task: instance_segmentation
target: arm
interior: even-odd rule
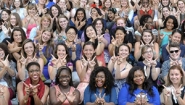
[[[15,71],[9,67],[6,67],[6,69],[9,75],[13,77],[16,75]]]
[[[48,61],[47,60],[42,51],[39,51],[39,55],[41,59],[42,57],[44,65],[47,64]],[[42,71],[42,70],[41,69],[41,71]]]
[[[137,61],[139,61],[137,60],[141,57],[141,53],[140,42],[136,42],[135,45],[134,52],[134,56]]]
[[[130,64],[127,63],[127,67],[126,70],[122,71],[121,72],[122,68],[120,68],[121,66],[117,64],[116,65],[115,78],[116,79],[122,79],[127,77],[130,69],[133,67],[128,65]]]
[[[50,104],[53,105],[62,105],[64,103],[60,101],[61,100],[57,101],[56,92],[56,91],[55,87],[50,87],[49,91],[49,95],[50,99],[49,97],[50,101]]]
[[[13,56],[16,60],[17,61],[20,59],[21,55],[19,53],[15,52],[11,54],[13,55]]]
[[[98,42],[98,45],[95,51],[96,51],[96,55],[102,55],[100,54],[104,51],[105,45],[105,44],[101,42]]]
[[[116,105],[117,103],[117,97],[116,90],[113,86],[111,90],[111,95],[110,102],[108,103],[105,102],[105,105]]]
[[[34,96],[35,105],[42,105],[46,103],[49,92],[49,89],[48,86],[45,85],[45,91],[44,91],[44,94],[41,99],[38,98],[37,94]],[[37,104],[37,103],[39,103]],[[37,100],[38,99],[38,100]],[[39,104],[40,103],[40,104]]]
[[[109,70],[112,74],[112,72],[114,68],[115,62],[114,64],[110,58],[107,68],[108,67]]]
[[[57,71],[57,67],[54,67],[50,65],[48,65],[48,69],[49,75],[51,80],[55,80],[55,76]]]
[[[91,102],[91,94],[92,94],[89,88],[89,87],[88,85],[84,92],[84,105],[96,105],[96,103],[95,102]]]
[[[25,81],[25,64],[21,64],[20,60],[19,62],[18,60],[17,65],[18,75],[19,79],[23,81],[24,79]]]
[[[152,67],[152,79],[155,81],[158,77],[160,72],[160,68],[153,66]]]
[[[38,62],[40,66],[40,68],[41,74],[42,74],[44,66],[44,62],[42,58],[40,58],[39,57]]]
[[[75,98],[72,104],[71,102],[71,105],[78,105],[80,101],[80,93],[77,89],[73,92],[75,92]]]
[[[125,85],[124,84],[120,91],[118,95],[118,105],[134,105],[134,102],[133,104],[128,102],[127,97],[130,96],[128,92],[129,92],[128,89],[129,88]]]
[[[153,86],[152,88],[154,95],[152,101],[153,99],[152,103],[149,103],[146,105],[150,104],[148,105],[153,105],[151,104],[156,105],[160,105],[160,98],[158,90]],[[168,105],[170,104],[166,104],[164,105]]]
[[[173,105],[172,102],[171,97],[172,99],[171,95],[169,96],[165,95],[164,92],[164,88],[163,91],[161,94],[161,100],[165,101],[163,103],[166,105]]]
[[[5,67],[4,66],[0,72],[0,79],[2,79],[7,72]]]
[[[76,63],[76,70],[80,79],[80,81],[83,81],[84,78],[86,73],[87,67],[86,65],[86,67],[82,66],[82,61],[80,60],[79,59]]]
[[[185,105],[185,97],[184,95],[183,100],[180,96],[178,97],[177,98],[178,104],[181,105]]]
[[[115,51],[115,46],[113,44],[109,44],[108,48],[110,56],[113,56],[113,52]]]
[[[28,102],[29,95],[26,94],[24,97],[23,90],[23,83],[21,82],[19,82],[17,87],[18,99],[20,105],[27,105],[27,100]]]

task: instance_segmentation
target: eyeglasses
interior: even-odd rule
[[[36,72],[37,73],[41,71],[39,70],[31,70],[28,72],[32,73]]]
[[[152,51],[145,51],[144,53],[145,53],[149,54],[150,52],[150,54],[154,52]]]
[[[174,50],[170,51],[170,53],[175,53],[173,52],[178,53],[179,50]]]

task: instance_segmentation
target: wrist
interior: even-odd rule
[[[39,55],[42,55],[44,53],[41,51],[39,51]]]

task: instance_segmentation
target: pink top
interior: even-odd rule
[[[28,39],[30,35],[30,33],[32,29],[33,28],[37,26],[37,24],[30,24],[27,26],[27,29],[26,34]]]

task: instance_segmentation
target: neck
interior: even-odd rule
[[[73,41],[66,40],[67,43],[69,44],[73,44]]]
[[[70,88],[70,86],[69,85],[65,86],[63,86],[59,84],[59,88],[62,90],[66,90]]]
[[[168,32],[171,32],[173,30],[169,30],[166,28],[164,29]]]
[[[138,88],[141,89],[143,89],[141,84],[140,86],[139,84]]]
[[[179,88],[180,84],[176,83],[178,84],[172,84],[172,85],[175,89]]]
[[[19,11],[20,9],[20,7],[16,7],[16,11]]]

